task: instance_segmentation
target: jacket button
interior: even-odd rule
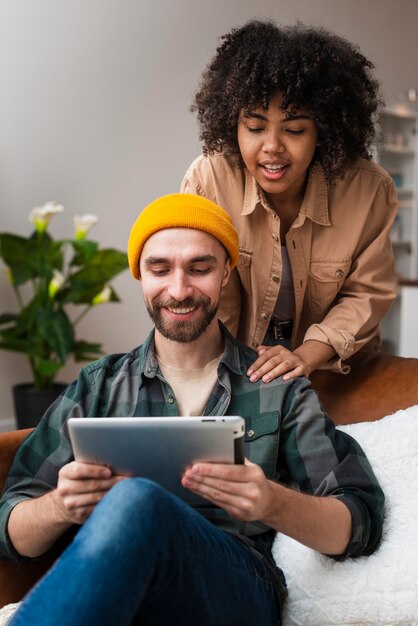
[[[167,400],[169,404],[173,404],[174,402],[174,398],[171,394],[170,396],[168,396]]]
[[[246,431],[246,433],[249,438],[252,438],[253,437],[255,433],[254,430],[250,429]]]
[[[274,241],[279,241],[279,237],[276,233],[272,233],[272,237]]]
[[[280,282],[280,276],[276,275],[272,275],[272,280],[275,282]]]
[[[268,319],[268,315],[266,313],[262,313],[261,316],[262,319],[266,320]]]
[[[344,271],[341,269],[337,269],[335,273],[336,277],[341,278],[344,276]]]

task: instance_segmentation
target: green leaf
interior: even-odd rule
[[[86,285],[99,284],[103,284],[108,282],[119,273],[125,270],[128,267],[127,254],[111,249],[105,249],[97,252],[92,259],[90,264],[85,268],[75,273],[71,276],[71,285],[83,284]]]
[[[54,269],[62,270],[63,264],[63,259],[62,242],[58,241],[53,241],[47,232],[46,232],[41,235],[38,233],[34,233],[31,238],[33,245],[32,258],[32,262],[36,272],[36,276],[44,277],[48,281],[50,280]]]
[[[104,283],[97,284],[93,283],[92,285],[77,284],[67,288],[62,291],[59,297],[64,303],[85,304],[91,304],[93,297],[104,287]]]
[[[119,297],[112,287],[111,288],[111,296],[109,302],[120,302],[120,298]]]
[[[22,261],[22,253],[31,246],[30,239],[7,233],[0,233],[0,255],[4,260],[7,265],[12,266]]]
[[[94,255],[89,265],[71,275],[68,279],[67,283],[68,287],[62,292],[61,297],[64,302],[79,303],[90,303],[95,295],[100,292],[111,279],[119,273],[128,267],[127,254],[111,249],[97,251]],[[111,301],[120,301],[115,292],[112,292]]]
[[[63,311],[54,312],[47,309],[42,309],[37,312],[35,323],[37,334],[50,349],[53,353],[57,354],[61,362],[65,362],[66,359],[72,351],[74,343],[74,334],[71,322]]]
[[[61,242],[54,242],[47,233],[40,234],[35,231],[28,239],[11,234],[5,233],[0,234],[0,255],[11,270],[14,284],[18,286],[32,279],[40,277],[50,280],[54,268],[61,270],[63,266],[63,253],[61,247]]]
[[[0,233],[0,255],[4,261],[10,268],[12,273],[14,284],[18,285],[22,284],[34,276],[34,269],[32,261],[32,255],[33,247],[31,239],[25,238],[11,234],[5,233]]]
[[[15,322],[16,322],[17,318],[17,314],[7,313],[3,313],[5,314],[0,314],[0,326],[6,325],[10,325],[10,323]]]
[[[97,359],[100,356],[104,354],[101,347],[101,344],[97,343],[93,343],[87,342],[83,340],[79,340],[75,342],[74,351],[74,357],[76,361],[80,361],[87,360],[89,361]]]
[[[0,349],[3,349],[17,352],[21,352],[27,354],[29,349],[29,345],[27,340],[23,339],[13,338],[9,338],[5,337],[3,332],[3,337],[0,341]]]
[[[97,251],[98,251],[99,245],[97,242],[88,240],[80,240],[71,242],[74,250],[74,256],[70,263],[70,266],[76,266],[89,265],[92,261]]]
[[[94,285],[86,289],[81,286],[72,292],[68,292],[68,295],[65,295],[65,302],[71,302],[77,304],[82,304],[82,303],[94,306],[97,306],[92,304],[93,298],[99,293],[100,293],[105,286],[105,283],[100,285]],[[112,287],[110,287],[111,291],[109,302],[121,302],[119,297]]]
[[[37,369],[39,373],[43,378],[52,379],[58,371],[62,368],[63,364],[60,362],[55,362],[48,360],[40,359],[37,360],[36,366],[37,364]]]
[[[32,335],[36,330],[36,318],[40,310],[45,308],[42,298],[39,294],[35,294],[31,301],[27,303],[27,304],[18,315],[16,319],[16,331],[19,333],[27,333]],[[47,300],[47,301],[49,305],[49,300]]]

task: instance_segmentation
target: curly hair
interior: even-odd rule
[[[319,144],[313,160],[319,161],[329,182],[343,175],[348,166],[360,157],[371,159],[371,149],[376,138],[376,120],[378,112],[383,103],[379,91],[379,85],[372,72],[374,65],[366,59],[357,47],[343,38],[322,28],[307,27],[302,24],[282,27],[271,21],[253,20],[221,37],[222,42],[202,76],[202,80],[191,107],[197,114],[204,154],[221,152],[234,159],[237,165],[243,166],[237,138],[238,117],[242,110],[248,112],[261,105],[267,111],[271,97],[279,91],[282,95],[282,110],[302,108],[310,112],[316,124]]]

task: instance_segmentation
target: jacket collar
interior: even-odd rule
[[[303,223],[305,216],[320,225],[329,226],[330,224],[328,202],[328,187],[322,167],[319,163],[315,163],[309,170],[308,180],[304,198],[299,215],[298,224]],[[267,210],[272,210],[263,191],[253,177],[245,167],[245,185],[243,205],[241,215],[245,216],[253,213],[256,207],[260,205]]]

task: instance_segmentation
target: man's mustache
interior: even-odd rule
[[[168,308],[172,309],[181,308],[196,308],[200,306],[206,306],[210,302],[210,298],[202,296],[196,298],[192,297],[188,297],[183,300],[179,301],[173,298],[165,299],[157,295],[152,301],[152,305],[154,309]]]

